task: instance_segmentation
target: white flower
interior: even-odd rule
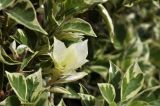
[[[70,73],[74,71],[78,68],[79,68],[83,65],[88,61],[86,58],[88,54],[87,40],[80,42],[72,44],[67,48],[63,42],[55,38],[54,39],[54,48],[52,54],[51,52],[51,56],[54,62],[56,71],[54,70],[55,72],[59,71],[58,73],[65,75]]]

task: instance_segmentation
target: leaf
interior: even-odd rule
[[[156,100],[154,100],[149,102],[150,104],[150,106],[159,106],[160,102],[159,98]]]
[[[118,85],[120,80],[121,80],[121,71],[119,67],[118,67],[110,61],[109,60],[110,66],[108,76],[108,82],[112,84],[117,87],[120,86]]]
[[[58,1],[49,0],[45,3],[44,7],[45,11],[45,15],[47,22],[46,26],[47,24],[46,29],[49,34],[54,32],[57,26],[58,27],[59,27],[61,23],[57,21],[55,17],[57,12],[59,9],[57,7],[59,6],[57,2],[60,2]]]
[[[95,4],[104,3],[108,1],[109,0],[84,0],[85,3],[88,4],[92,5]]]
[[[81,97],[81,101],[83,106],[94,106],[95,102],[95,97],[91,95],[79,93],[80,97]]]
[[[134,101],[128,106],[152,106],[150,104],[144,101]]]
[[[56,37],[57,38],[63,41],[67,41],[78,42],[83,41],[81,40],[85,37],[83,37],[84,34],[73,32],[61,32],[55,35]]]
[[[105,79],[106,79],[107,73],[107,68],[103,66],[98,65],[94,65],[88,68],[90,69],[90,70],[99,74]]]
[[[62,97],[66,98],[75,99],[80,99],[80,98],[76,91],[70,87],[68,86],[66,86],[66,88],[70,93],[71,94],[66,94]]]
[[[117,66],[110,61],[109,60],[110,65],[109,72],[109,83],[111,81],[116,77],[117,73],[121,71]]]
[[[114,42],[113,38],[115,34],[114,33],[114,26],[111,18],[108,12],[105,7],[101,4],[98,4],[99,12],[103,18],[106,25],[107,29],[109,32],[109,33],[111,40],[112,44]]]
[[[71,94],[68,90],[62,87],[56,86],[53,87],[48,90],[53,93],[58,93],[67,94]]]
[[[64,13],[66,16],[71,15],[78,14],[79,13],[83,13],[85,11],[91,6],[99,3],[103,3],[107,1],[108,0],[68,0],[64,2]]]
[[[80,89],[80,93],[87,94],[89,94],[88,90],[81,84],[79,82]]]
[[[28,39],[26,35],[23,31],[22,29],[17,29],[16,35],[15,33],[14,36],[11,36],[12,40],[13,39],[20,44],[28,45]]]
[[[77,73],[73,73],[72,75],[69,75],[62,77],[58,80],[52,83],[64,83],[73,82],[83,78],[83,77],[87,75],[87,73],[85,72],[75,72]]]
[[[44,34],[47,34],[47,32],[40,26],[36,17],[36,13],[34,8],[32,4],[29,0],[19,0],[15,2],[14,6],[7,9],[7,11],[6,11],[8,16],[19,23],[32,30],[34,30],[40,32]]]
[[[7,97],[3,102],[5,103],[1,104],[0,102],[0,106],[21,106],[21,103],[16,96],[11,96]]]
[[[116,93],[115,95],[115,90],[113,86],[114,85],[112,85],[108,83],[99,83],[98,86],[100,90],[101,94],[106,101],[110,104],[113,102],[114,102],[115,97]]]
[[[43,93],[45,89],[43,88],[42,81],[43,83],[42,77],[41,70],[38,70],[38,71],[32,74],[31,74],[25,78],[23,74],[19,73],[10,73],[6,71],[7,77],[12,88],[22,103],[27,103],[31,104],[32,102],[32,104],[38,100],[39,96]]]
[[[4,9],[13,4],[15,0],[0,0],[0,10]]]
[[[62,98],[61,100],[57,106],[66,106],[66,105],[63,100]]]
[[[111,106],[116,106],[118,105],[114,102],[112,102],[108,105]]]
[[[157,67],[159,67],[160,61],[160,56],[156,54],[160,53],[160,44],[157,43],[160,41],[155,42],[154,40],[150,45],[150,53],[151,57],[150,55],[150,60],[152,63],[153,64]]]
[[[18,73],[10,73],[6,71],[7,77],[12,88],[20,100],[24,102],[27,102],[27,84],[25,80],[25,78],[22,74]]]
[[[95,105],[93,106],[105,106],[106,102],[103,98],[102,96],[99,96],[95,98]]]
[[[42,93],[38,96],[38,97],[37,101],[36,101],[34,106],[53,106],[55,105],[51,105],[48,98],[48,92],[44,92]]]
[[[48,37],[46,36],[45,36],[41,39],[37,39],[36,46],[35,47],[35,51],[38,51],[38,54],[36,55],[43,55],[48,53],[48,52],[51,48],[50,42]],[[35,42],[35,40],[32,41]],[[31,38],[32,40],[32,37]]]
[[[21,63],[20,71],[24,71],[23,70],[29,63],[36,55],[38,52],[35,52],[35,53],[29,56],[24,59],[23,60],[22,65]]]
[[[143,51],[144,53],[144,45],[139,37],[137,37],[134,39],[133,40],[131,43],[131,46],[130,44],[127,51],[127,55],[131,57],[138,57],[142,56],[142,52],[144,55]]]
[[[160,5],[158,0],[154,0],[152,1],[155,6],[159,8],[160,8]]]
[[[92,36],[96,37],[96,35],[93,30],[90,24],[87,22],[79,18],[73,18],[71,19],[67,22],[62,25],[62,31],[65,32],[76,32],[81,33],[85,35]]]
[[[135,96],[141,89],[143,85],[144,81],[144,76],[140,68],[139,69],[139,65],[137,63],[133,63],[135,64],[132,64],[126,72],[122,80],[121,89],[121,100],[124,101],[125,101]]]
[[[0,46],[0,61],[5,64],[10,65],[17,65],[22,63],[19,62],[14,60],[10,57],[8,56],[4,49]]]
[[[45,90],[43,87],[42,81],[43,83],[41,69],[39,70],[38,71],[34,73],[29,75],[29,76],[26,77],[27,89],[28,92],[27,99],[28,100],[31,102],[35,102],[37,99],[39,94],[40,96],[40,93],[43,93],[41,92]]]

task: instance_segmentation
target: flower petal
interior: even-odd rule
[[[53,55],[54,60],[58,63],[60,63],[64,58],[64,52],[66,51],[66,47],[64,43],[61,41],[55,38],[54,39],[54,47],[52,57]]]
[[[80,67],[88,61],[86,58],[88,54],[88,50],[87,41],[86,39],[85,41],[73,44],[67,48],[67,51],[65,56],[65,60],[63,61],[64,63],[62,64],[66,64],[65,70],[67,71],[71,71],[76,69]]]
[[[71,45],[69,48],[72,48],[76,50],[80,57],[84,59],[85,58],[87,57],[88,53],[88,45],[87,47],[88,40],[84,40],[86,41],[79,42]]]

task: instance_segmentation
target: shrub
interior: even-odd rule
[[[56,106],[128,106],[159,106],[160,102],[159,81],[159,66],[160,60],[158,54],[160,50],[159,35],[159,10],[159,1],[135,0],[80,0],[0,0],[0,57],[0,106]]]

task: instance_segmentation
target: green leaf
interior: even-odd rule
[[[80,93],[87,94],[89,94],[88,90],[81,84],[79,82],[80,89]]]
[[[154,0],[152,1],[155,6],[159,8],[160,8],[160,5],[158,0]]]
[[[73,18],[71,19],[67,22],[62,25],[62,31],[65,32],[76,32],[81,33],[85,35],[92,36],[96,37],[96,35],[93,30],[90,24],[87,22],[79,18]]]
[[[80,97],[81,97],[81,101],[83,106],[94,106],[95,102],[95,97],[91,95],[79,93]]]
[[[45,36],[40,40],[38,39],[36,43],[37,43],[35,47],[36,51],[38,51],[38,54],[36,55],[43,55],[48,53],[48,52],[51,48],[50,42],[48,37],[46,36]],[[32,39],[32,38],[31,37],[31,39]],[[33,41],[34,43],[34,40]]]
[[[67,41],[78,42],[82,41],[83,36],[81,35],[85,35],[80,33],[74,32],[75,33],[71,32],[61,32],[55,35],[56,37],[57,38],[63,41]]]
[[[12,40],[13,39],[20,44],[28,45],[28,39],[26,35],[23,31],[22,29],[17,29],[16,35],[15,33],[14,36],[11,36]]]
[[[12,88],[22,103],[27,103],[31,104],[32,102],[32,104],[36,101],[38,100],[40,94],[41,95],[44,91],[45,89],[43,88],[42,81],[43,83],[42,78],[41,70],[40,70],[36,72],[32,74],[31,74],[25,78],[23,74],[19,73],[12,73],[6,72],[7,76],[7,77]]]
[[[113,39],[114,35],[114,26],[111,18],[108,12],[105,7],[101,4],[98,4],[99,12],[103,18],[106,25],[107,29],[109,32],[109,33],[111,40],[112,44],[114,41]]]
[[[62,77],[58,80],[52,83],[64,83],[73,82],[83,78],[83,77],[87,75],[87,73],[85,72],[75,72],[77,73],[73,73],[72,75],[69,75]]]
[[[135,64],[132,64],[126,72],[122,80],[121,89],[121,100],[124,101],[125,101],[135,96],[141,89],[143,85],[144,81],[144,76],[138,64],[137,63],[133,63]]]
[[[105,80],[107,75],[107,71],[108,69],[106,67],[98,65],[94,65],[88,68],[90,69],[90,70],[99,74],[100,74]]]
[[[65,93],[64,98],[76,99],[80,99],[80,98],[76,91],[70,87],[68,86],[66,88],[70,93],[71,94],[66,94]]]
[[[17,65],[22,63],[19,62],[14,60],[10,57],[8,56],[4,49],[0,46],[0,61],[5,64],[10,65]]]
[[[150,104],[144,101],[134,101],[128,106],[152,106]]]
[[[38,52],[35,52],[35,53],[29,56],[24,59],[23,60],[22,65],[21,63],[20,71],[24,71],[23,70],[29,63],[36,55]]]
[[[139,37],[137,37],[133,39],[132,37],[131,45],[128,46],[127,55],[131,57],[138,57],[143,55],[141,54],[145,54],[144,51],[144,45]]]
[[[22,102],[27,102],[27,84],[25,78],[22,74],[18,73],[10,73],[6,71],[7,77],[12,88],[18,97]]]
[[[114,85],[112,85],[108,83],[99,83],[98,86],[100,90],[101,94],[106,101],[110,104],[110,103],[114,102],[115,97],[116,93],[115,95],[115,90],[113,86]]]
[[[95,4],[104,3],[108,1],[109,0],[84,0],[85,3],[88,4],[92,5]]]
[[[118,105],[114,102],[112,102],[108,105],[111,106],[116,106]]]
[[[42,93],[38,96],[38,97],[37,101],[36,101],[34,106],[53,106],[55,105],[51,105],[51,104],[48,99],[48,92],[44,92]]]
[[[5,103],[1,104],[0,102],[0,106],[21,106],[21,103],[16,96],[11,96],[7,97],[3,102]]]
[[[118,67],[110,61],[109,60],[110,66],[108,74],[108,82],[112,84],[117,87],[119,86],[119,82],[121,79],[121,71],[119,67]]]
[[[0,10],[4,9],[13,4],[15,0],[0,0]]]
[[[63,100],[62,98],[61,100],[57,106],[66,106],[66,105]]]
[[[59,6],[58,8],[59,4],[60,3],[56,3],[60,1],[59,0],[57,1],[49,0],[45,3],[44,7],[45,11],[45,15],[47,22],[46,26],[47,24],[46,29],[49,34],[54,32],[57,26],[58,27],[59,27],[61,23],[62,22],[58,22],[55,17],[57,13],[57,12],[59,9],[58,10]]]
[[[41,69],[39,70],[38,71],[34,73],[29,75],[29,76],[26,77],[27,89],[28,95],[27,96],[27,100],[31,101],[29,102],[35,102],[33,101],[37,100],[39,94],[40,96],[40,92],[41,94],[43,90],[44,92],[42,81],[43,83],[42,76]]]
[[[53,87],[48,90],[53,93],[58,93],[67,94],[71,94],[68,90],[62,87],[56,86]]]
[[[117,76],[117,73],[121,71],[119,68],[120,67],[118,67],[110,61],[109,60],[110,65],[109,72],[109,82],[112,81],[116,76],[117,78],[116,74]]]
[[[149,102],[151,105],[149,106],[159,106],[160,102],[159,97],[158,100],[154,100]]]
[[[38,22],[37,18],[36,17],[36,13],[34,8],[32,4],[29,0],[20,0],[16,1],[16,2],[13,7],[8,8],[6,12],[7,12],[8,16],[13,19],[19,23],[32,30],[38,31],[44,34],[47,34],[47,32],[42,28]]]
[[[64,9],[65,9],[64,13],[67,17],[67,15],[71,15],[84,12],[85,11],[91,6],[95,4],[102,3],[106,2],[108,0],[69,0],[65,1],[64,5]]]
[[[160,52],[160,44],[158,42],[160,41],[152,41],[150,45],[150,53],[151,57],[150,55],[150,60],[152,63],[153,64],[157,67],[159,67],[160,61],[160,56],[156,54],[159,54]]]
[[[99,96],[95,98],[95,105],[93,106],[105,106],[106,102],[103,98],[102,96]]]

